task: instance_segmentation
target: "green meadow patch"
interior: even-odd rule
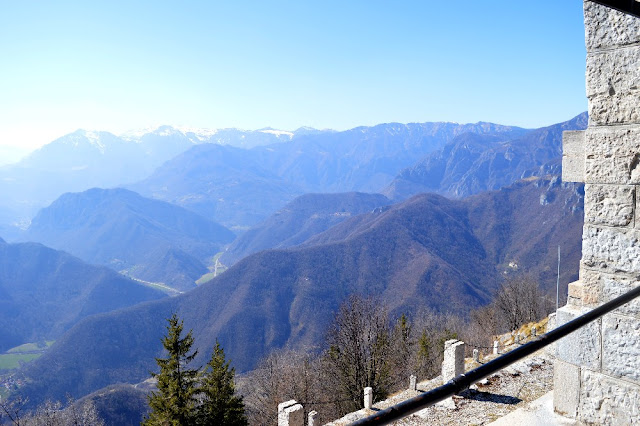
[[[33,353],[23,354],[25,353],[19,353],[15,354],[0,354],[0,370],[10,370],[15,369],[20,367],[23,363],[31,361],[37,358],[42,355],[41,353],[37,354]]]
[[[46,349],[52,345],[55,341],[48,341],[44,343],[27,343],[10,349],[5,353],[0,355],[0,370],[10,370],[19,368],[24,363],[34,360],[43,354]]]

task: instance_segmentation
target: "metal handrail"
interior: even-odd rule
[[[591,0],[591,1],[613,8],[622,12],[628,14],[638,17],[640,17],[640,5],[637,0]]]
[[[384,425],[419,411],[458,393],[466,389],[472,384],[553,343],[607,313],[640,296],[640,285],[630,291],[573,320],[554,329],[530,342],[519,347],[487,363],[468,372],[459,375],[442,386],[424,393],[383,410],[379,411],[372,415],[352,423],[351,426],[372,425]]]

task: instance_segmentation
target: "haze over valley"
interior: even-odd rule
[[[203,348],[195,362],[204,363],[217,339],[240,372],[250,371],[271,351],[282,348],[320,351],[328,323],[343,301],[352,294],[377,295],[395,315],[429,310],[469,319],[469,311],[490,303],[503,278],[524,273],[536,279],[544,292],[551,292],[555,281],[555,249],[561,245],[564,255],[560,278],[563,286],[577,278],[582,229],[583,187],[559,181],[562,131],[585,128],[586,113],[565,122],[534,130],[484,123],[461,125],[449,123],[384,124],[341,132],[226,131],[227,139],[202,139],[166,126],[128,141],[107,133],[76,132],[46,145],[19,163],[1,167],[0,171],[33,191],[13,191],[14,196],[30,197],[29,209],[6,196],[1,280],[5,320],[17,324],[0,335],[2,350],[33,342],[55,341],[40,357],[5,375],[21,378],[14,392],[27,398],[33,406],[68,394],[77,399],[111,385],[143,382],[162,351],[161,340],[167,318],[176,311]],[[148,174],[115,164],[144,163]],[[27,212],[40,204],[41,208],[30,218]],[[29,296],[48,306],[34,305]]]
[[[324,423],[360,407],[362,382],[352,386],[336,372],[346,353],[340,342],[345,324],[359,324],[350,341],[366,352],[383,354],[375,399],[392,394],[413,373],[427,379],[437,375],[445,340],[455,337],[487,347],[495,336],[554,311],[557,281],[561,304],[566,299],[568,284],[578,278],[584,216],[584,186],[562,181],[562,132],[585,129],[589,122],[584,94],[584,26],[580,2],[461,2],[294,2],[283,4],[259,2],[124,2],[90,3],[65,0],[38,4],[6,3],[0,16],[0,49],[6,64],[0,71],[0,322],[0,423],[40,424],[43,416],[64,416],[63,424],[219,424],[220,406],[241,425],[271,423],[279,402],[299,398],[300,386],[317,390]],[[513,285],[526,292],[524,313],[513,320],[497,304]],[[188,404],[176,410],[170,392],[177,369],[186,379]],[[284,371],[295,371],[309,381],[287,380]],[[223,393],[227,402],[211,404]]]

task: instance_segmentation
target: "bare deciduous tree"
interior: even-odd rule
[[[537,283],[532,277],[525,275],[521,275],[506,280],[500,287],[496,295],[493,303],[496,312],[506,327],[505,331],[514,330],[526,323],[539,320],[544,314],[544,310],[543,295]]]
[[[420,380],[436,377],[441,371],[441,366],[443,358],[444,341],[454,338],[458,338],[458,334],[465,328],[465,324],[460,318],[450,315],[436,313],[428,310],[424,310],[416,317],[414,327],[416,331],[415,339],[416,341],[416,348],[413,353],[412,364],[414,367],[414,373]]]
[[[279,403],[293,399],[302,404],[306,414],[312,410],[319,412],[316,420],[323,424],[363,407],[363,389],[369,386],[374,389],[374,401],[382,400],[391,391],[406,389],[411,373],[422,379],[431,378],[439,374],[443,355],[444,341],[456,337],[458,332],[464,328],[464,322],[457,317],[423,311],[414,320],[404,314],[393,322],[389,320],[388,309],[374,300],[352,295],[339,309],[327,333],[327,348],[320,356],[297,351],[274,351],[260,363],[257,369],[244,376],[239,383],[251,425],[270,424],[277,422],[277,407]]]
[[[0,424],[4,423],[5,419],[11,424],[15,426],[20,426],[25,424],[23,418],[22,420],[24,408],[28,400],[21,398],[16,398],[12,400],[4,400],[0,397]]]
[[[498,315],[495,307],[493,303],[482,307],[481,307],[471,312],[469,325],[467,329],[468,342],[485,347],[490,347],[492,344],[494,336],[501,332],[504,327],[498,320]]]
[[[372,387],[374,401],[380,400],[386,397],[391,388],[391,370],[390,350],[391,330],[387,309],[375,303],[373,299],[367,299],[357,296],[351,296],[342,305],[327,333],[327,341],[328,349],[325,356],[325,361],[329,369],[333,372],[333,376],[327,376],[334,379],[333,387],[343,402],[338,405],[345,413],[362,408],[363,404],[362,392],[365,387]]]
[[[391,380],[393,388],[401,388],[407,384],[409,376],[416,373],[414,363],[415,354],[417,342],[414,333],[413,324],[407,315],[402,314],[396,321],[392,331],[391,340],[390,356],[391,370]]]
[[[279,403],[289,400],[294,399],[302,404],[306,412],[312,411],[320,401],[324,399],[321,391],[320,378],[321,369],[318,358],[311,354],[298,351],[282,350],[273,352],[261,361],[257,368],[239,382],[240,392],[244,395],[244,399],[247,416],[251,425],[272,424],[277,423],[277,407]]]
[[[11,425],[16,426],[67,426],[71,425],[78,426],[103,426],[104,422],[99,416],[96,408],[92,401],[77,403],[69,399],[67,408],[63,408],[62,403],[47,401],[36,409],[35,412],[28,414],[23,414],[22,409],[25,404],[24,400],[18,399],[11,402],[0,402],[0,408]],[[2,416],[0,416],[0,423],[2,423]]]

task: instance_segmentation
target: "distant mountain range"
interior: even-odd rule
[[[84,191],[93,187],[112,187],[134,182],[146,178],[161,164],[197,144],[219,144],[247,148],[290,141],[298,135],[320,134],[327,131],[302,128],[294,132],[286,132],[269,129],[246,131],[234,129],[207,130],[189,129],[177,129],[170,126],[161,126],[157,128],[117,136],[111,133],[80,130],[62,137],[33,152],[15,164],[0,165],[0,228],[5,234],[16,233],[15,227],[26,227],[38,209],[51,203],[63,193]]]
[[[512,131],[479,133],[465,132],[453,137],[443,148],[426,156],[411,167],[405,169],[383,190],[384,194],[397,202],[423,192],[434,192],[450,197],[461,198],[487,190],[495,190],[526,177],[556,175],[561,174],[562,131],[586,128],[587,117],[585,112],[568,121],[551,126],[526,132],[515,131],[519,136],[515,139],[504,140],[505,134],[512,136]],[[284,207],[275,215],[253,227],[234,242],[223,256],[221,260],[232,263],[251,253],[268,248],[283,248],[300,244],[303,236],[307,238],[326,229],[344,219],[347,215],[339,215],[340,206],[334,204],[346,199],[345,193],[327,195],[306,195],[298,198]],[[352,210],[363,212],[372,205],[364,203],[359,211],[354,203],[365,200],[374,201],[381,206],[392,203],[377,196],[350,196]],[[331,221],[318,220],[322,217],[331,218]],[[298,228],[303,234],[296,235]]]
[[[162,132],[167,132],[181,133],[189,139],[195,144],[206,143],[231,146],[246,149],[250,149],[259,146],[265,146],[289,141],[297,137],[314,134],[332,133],[334,130],[319,130],[308,127],[302,127],[293,131],[287,131],[270,128],[266,128],[255,130],[242,130],[233,128],[219,129],[193,129],[180,127],[176,128],[169,126],[162,126],[154,131],[155,133]],[[149,135],[148,130],[135,133],[131,133],[123,136],[125,138],[131,138],[135,140],[140,135]]]
[[[89,265],[66,253],[54,250],[35,243],[9,244],[0,239],[0,321],[3,325],[0,329],[0,352],[27,342],[41,342],[58,339],[62,334],[82,319],[92,315],[130,306],[143,302],[163,298],[163,293],[130,280],[106,268]]]
[[[150,135],[137,141],[127,141],[107,132],[91,132],[80,130],[56,140],[35,151],[18,163],[0,167],[0,218],[3,225],[26,227],[31,219],[39,209],[51,203],[63,193],[81,191],[94,187],[112,187],[144,178],[165,161],[192,146],[192,142],[185,137],[178,137],[170,134]]]
[[[226,146],[200,145],[194,147],[161,166],[149,178],[127,187],[146,196],[159,199],[183,206],[233,229],[247,229],[263,220],[297,196],[311,192],[330,193],[356,191],[376,192],[393,180],[397,173],[425,155],[439,149],[456,136],[469,132],[492,136],[499,140],[508,140],[524,135],[527,131],[521,128],[485,123],[470,124],[438,123],[406,124],[391,123],[339,132],[308,133],[292,139],[288,142],[244,150]]]
[[[402,200],[421,192],[434,192],[452,197],[461,198],[484,191],[498,189],[515,181],[530,176],[544,176],[550,172],[543,166],[562,157],[562,132],[568,130],[581,130],[586,128],[588,123],[587,113],[583,113],[568,121],[531,131],[514,139],[505,141],[492,135],[469,133],[463,134],[451,140],[444,148],[427,156],[410,167],[404,169],[382,193],[395,200]]]
[[[179,129],[168,126],[117,136],[107,132],[76,131],[46,145],[15,164],[0,166],[0,231],[12,238],[19,232],[15,228],[26,228],[36,212],[66,192],[79,192],[95,187],[107,188],[124,185],[143,195],[180,205],[233,229],[245,230],[258,223],[296,197],[305,193],[378,192],[385,188],[384,194],[397,200],[428,190],[450,195],[463,196],[485,189],[495,189],[520,177],[542,161],[558,155],[561,146],[559,132],[563,129],[581,128],[587,118],[580,116],[564,124],[534,131],[482,122],[474,124],[438,123],[387,124],[337,131],[302,128],[292,132],[270,129],[247,131],[232,129],[209,130]],[[526,151],[527,144],[535,144],[532,151]]]
[[[501,277],[516,272],[527,272],[540,279],[544,290],[555,284],[556,248],[560,243],[564,254],[561,278],[563,285],[577,278],[582,228],[582,186],[562,183],[556,178],[530,178],[500,191],[487,192],[464,200],[454,201],[432,194],[419,195],[401,203],[351,217],[293,248],[261,251],[245,258],[214,280],[182,295],[87,319],[73,328],[40,358],[24,369],[28,384],[20,390],[34,402],[49,398],[58,399],[66,393],[78,397],[113,383],[141,381],[154,367],[154,358],[162,353],[160,338],[164,332],[165,319],[175,311],[184,319],[186,328],[191,329],[201,353],[195,363],[203,364],[218,338],[239,372],[249,369],[270,350],[286,346],[312,348],[322,345],[325,328],[342,300],[352,293],[373,294],[382,298],[395,315],[426,307],[465,316],[472,307],[488,302]],[[300,220],[291,234],[301,232],[308,220]]]
[[[41,210],[33,220],[24,238],[31,241],[36,241],[57,249],[64,250],[90,263],[105,265],[139,279],[152,282],[159,282],[180,290],[185,290],[195,286],[195,281],[208,271],[207,264],[224,245],[233,241],[235,235],[226,228],[178,206],[156,200],[148,199],[125,189],[96,189],[78,193],[64,194],[48,207]]]
[[[487,188],[492,190],[522,176],[526,168],[558,154],[561,145],[558,131],[531,130],[488,123],[463,124],[441,123],[392,123],[337,132],[304,128],[292,132],[270,129],[244,131],[235,129],[207,130],[177,129],[169,126],[117,136],[107,132],[78,131],[60,138],[34,152],[16,164],[0,166],[0,231],[12,239],[28,225],[39,209],[48,205],[65,192],[79,192],[95,187],[125,186],[145,196],[177,204],[235,230],[243,231],[260,222],[298,196],[307,193],[378,192],[385,188],[385,195],[397,200],[427,190],[462,196]],[[582,118],[565,123],[564,129],[580,128]],[[537,143],[532,154],[521,148],[530,143]],[[455,153],[456,162],[451,163],[450,153]],[[441,165],[446,157],[450,166]],[[472,167],[470,173],[462,164]]]
[[[262,163],[252,155],[253,150],[246,150],[229,146],[207,144],[196,146],[164,164],[153,173],[151,177],[126,187],[148,197],[158,199],[181,206],[222,224],[233,230],[242,230],[250,224],[256,223],[288,202],[295,196],[301,194],[304,190],[299,185],[289,182],[266,169]]]

